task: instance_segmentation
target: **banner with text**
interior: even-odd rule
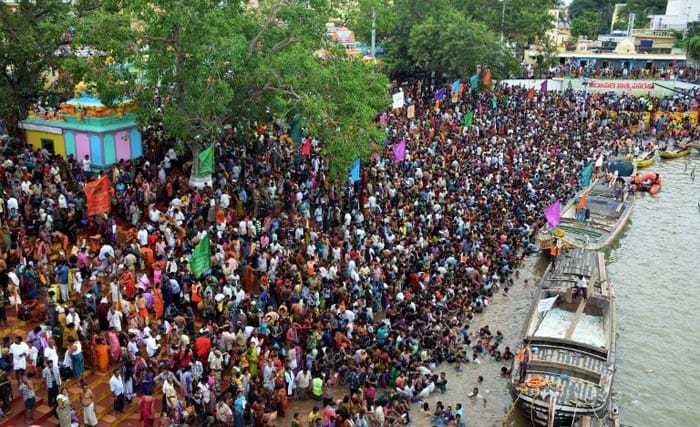
[[[563,84],[564,89],[568,88],[570,83],[572,89],[576,91],[585,91],[587,86],[587,93],[602,93],[611,92],[636,96],[649,96],[660,97],[673,95],[675,86],[675,81],[671,80],[597,80],[592,79],[587,81],[579,79],[567,79]]]

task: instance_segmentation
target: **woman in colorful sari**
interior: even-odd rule
[[[94,351],[95,349],[95,360],[96,368],[100,371],[107,371],[109,364],[109,350],[107,345],[104,339],[100,336],[95,336]]]

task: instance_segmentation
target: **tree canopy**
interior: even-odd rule
[[[609,31],[612,17],[615,0],[573,0],[568,8],[572,18],[571,27],[572,36],[587,36],[588,38],[595,39],[599,33],[605,33]]]
[[[347,58],[342,50],[325,38],[325,27],[330,9],[325,0],[284,0],[266,1],[257,9],[247,8],[247,1],[191,0],[109,0],[80,2],[69,11],[61,0],[21,2],[19,13],[2,13],[4,73],[0,80],[7,95],[0,106],[5,119],[14,113],[14,122],[23,118],[28,107],[42,95],[48,70],[52,67],[61,71],[58,87],[67,88],[82,80],[88,82],[104,104],[111,105],[126,96],[138,101],[141,123],[154,118],[163,122],[168,137],[183,143],[195,154],[216,138],[227,124],[248,128],[257,122],[279,121],[289,123],[296,116],[309,135],[318,136],[330,162],[332,178],[344,179],[349,165],[358,156],[366,159],[385,134],[372,120],[390,104],[388,79],[360,61]],[[97,53],[89,58],[70,54],[55,56],[54,49],[63,44],[68,52],[89,46]],[[71,33],[68,41],[60,39],[64,32]]]
[[[63,25],[68,10],[61,0],[20,0],[15,11],[0,6],[0,71],[0,91],[4,94],[0,98],[0,112],[10,133],[15,133],[18,121],[26,115],[27,110],[41,98],[48,95],[46,88],[51,71],[55,71],[58,62],[54,52],[61,43],[61,35],[66,29]]]
[[[408,0],[359,0],[349,23],[361,39],[369,40],[371,28],[372,12],[376,13],[377,40],[385,47],[385,61],[393,72],[407,71],[416,66],[422,66],[429,60],[429,67],[441,71],[446,71],[458,76],[468,73],[479,63],[499,64],[491,69],[499,76],[505,76],[516,69],[519,63],[515,58],[532,42],[545,39],[545,34],[554,24],[548,9],[555,6],[556,2],[549,0],[505,0],[496,4],[493,0],[475,0],[467,2],[455,0],[435,0],[427,7],[425,3]],[[501,30],[509,49],[503,49],[499,44]]]

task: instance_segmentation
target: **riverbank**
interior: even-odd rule
[[[445,406],[450,406],[454,409],[459,402],[464,408],[464,421],[467,426],[495,427],[520,425],[514,413],[504,419],[513,405],[508,388],[508,379],[500,376],[501,366],[511,369],[511,362],[494,362],[487,356],[479,363],[462,364],[462,372],[457,372],[453,364],[444,363],[437,367],[434,373],[445,372],[448,380],[446,394],[435,392],[425,400],[433,411],[438,401],[442,401]],[[514,286],[510,290],[509,296],[503,296],[503,289],[492,300],[488,307],[482,314],[476,315],[470,324],[470,332],[477,335],[480,328],[488,325],[493,333],[500,330],[505,336],[501,349],[508,345],[516,355],[520,347],[520,338],[523,322],[530,307],[535,286],[548,262],[547,258],[534,252],[519,270],[519,279],[513,276]],[[305,420],[314,405],[321,406],[319,402],[308,400],[303,401],[293,400],[290,403],[289,416],[280,419],[278,425],[285,426],[290,423],[294,412],[298,412]],[[421,403],[413,403],[410,412],[413,427],[428,427],[436,424],[420,413]],[[467,395],[477,386],[486,400],[486,405],[480,400],[473,405]],[[334,399],[341,399],[348,391],[346,385],[334,388]],[[478,377],[483,377],[483,383],[478,383]],[[471,358],[471,350],[467,353]]]

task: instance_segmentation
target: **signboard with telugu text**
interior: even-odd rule
[[[575,91],[583,91],[587,89],[588,93],[604,93],[611,92],[636,96],[650,96],[657,97],[672,96],[675,85],[675,81],[671,80],[639,80],[593,79],[589,80],[573,79],[566,79],[563,86],[564,89],[568,88],[570,82],[571,88]]]

